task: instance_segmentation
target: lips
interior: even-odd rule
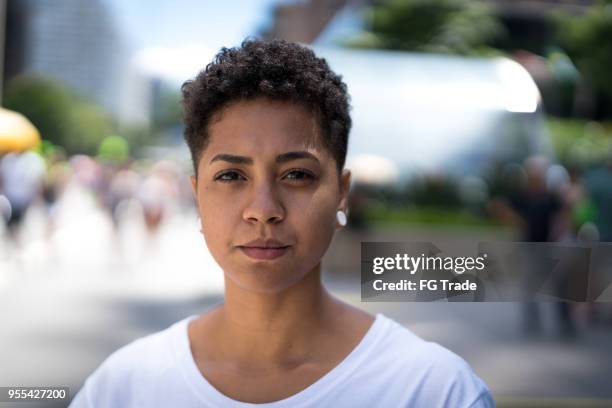
[[[277,258],[283,255],[289,248],[289,246],[272,248],[270,247],[266,248],[258,247],[244,247],[239,247],[243,253],[252,258],[259,260],[269,260]]]
[[[285,247],[289,245],[273,238],[259,238],[238,246],[244,247],[267,248],[280,248]]]
[[[266,239],[262,238],[259,238],[238,246],[246,255],[252,258],[260,260],[268,260],[277,258],[283,255],[287,251],[290,246],[278,240],[271,238]]]

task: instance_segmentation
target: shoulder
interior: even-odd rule
[[[494,406],[487,386],[474,372],[468,363],[458,355],[446,348],[436,343],[424,340],[405,327],[393,320],[382,316],[386,329],[377,347],[377,353],[381,358],[381,362],[393,383],[409,391],[413,403],[425,403],[432,406],[485,407]]]
[[[394,320],[381,315],[386,326],[385,335],[381,338],[381,342],[378,346],[381,352],[387,353],[393,355],[395,360],[403,364],[408,364],[415,368],[420,368],[422,372],[439,371],[447,373],[451,372],[455,373],[471,371],[471,369],[465,360],[450,350],[434,342],[427,341],[418,336],[410,330]]]
[[[130,373],[158,371],[171,363],[173,343],[174,339],[173,335],[177,324],[182,322],[178,322],[173,325],[165,329],[145,336],[137,339],[120,348],[107,357],[98,370],[105,372]]]
[[[175,352],[177,337],[177,330],[186,324],[186,318],[163,330],[137,339],[111,353],[87,379],[73,402],[75,407],[96,406],[130,406],[128,402],[136,398],[135,391],[159,382],[165,376],[176,366]]]

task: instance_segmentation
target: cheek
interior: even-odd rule
[[[305,249],[315,252],[320,252],[325,250],[331,239],[335,230],[335,222],[336,203],[335,199],[336,195],[331,191],[327,191],[322,189],[306,200],[296,202],[292,212],[292,222],[302,241],[307,244]]]
[[[212,223],[221,222],[228,216],[233,207],[227,204],[235,201],[233,197],[225,192],[220,190],[214,186],[205,185],[201,189],[198,198],[199,207],[198,207],[201,218],[206,222]]]
[[[204,235],[209,248],[214,248],[220,246],[224,242],[228,241],[227,233],[234,229],[230,224],[235,218],[232,213],[235,209],[231,206],[227,206],[227,200],[220,199],[219,195],[212,192],[207,194],[207,189],[203,189],[203,193],[199,198],[199,204],[198,209],[202,224]]]

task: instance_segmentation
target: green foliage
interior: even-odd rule
[[[54,144],[48,140],[42,140],[40,144],[36,147],[35,151],[43,157],[48,161],[53,158],[60,157],[65,157],[66,153],[63,148]]]
[[[583,15],[573,15],[562,13],[556,14],[555,20],[557,29],[556,33],[557,41],[568,53],[586,79],[598,89],[612,98],[612,78],[610,71],[612,64],[612,0],[602,1],[600,0]]]
[[[102,139],[113,132],[110,120],[98,106],[88,103],[74,103],[71,110],[71,125],[64,145],[70,152],[81,152],[90,154],[94,154]]]
[[[388,0],[372,6],[365,11],[365,18],[368,28],[366,32],[344,44],[351,47],[446,53],[462,55],[491,54],[496,52],[487,46],[495,38],[503,33],[503,27],[491,13],[490,6],[483,2],[466,0]]]
[[[122,127],[121,134],[127,142],[130,149],[130,157],[142,157],[143,149],[160,141],[159,134],[153,132],[148,126],[140,125],[131,125]]]
[[[3,100],[6,108],[19,112],[28,118],[38,129],[43,139],[49,140],[55,144],[61,144],[70,126],[71,116],[72,96],[67,90],[56,83],[41,77],[18,77],[9,82],[6,87]]]
[[[181,124],[182,117],[181,102],[181,93],[177,90],[164,87],[160,91],[159,100],[156,105],[153,114],[153,128],[156,130],[161,130],[179,125]]]
[[[387,225],[428,225],[476,227],[486,227],[499,225],[496,221],[475,215],[469,212],[456,209],[445,209],[436,207],[424,206],[419,206],[399,208],[389,208],[372,206],[367,209],[365,215],[367,222],[373,224],[382,226]]]
[[[458,190],[458,181],[445,177],[423,177],[414,180],[406,186],[406,196],[409,201],[419,206],[428,206],[440,208],[454,209],[458,208],[462,205]]]
[[[129,146],[127,141],[123,137],[115,135],[108,136],[103,139],[98,149],[98,158],[104,162],[119,163],[125,162],[129,157]]]
[[[579,120],[557,119],[549,118],[546,123],[549,131],[555,152],[560,162],[566,166],[573,167],[583,168],[600,163],[606,159],[612,148],[612,126],[590,121]]]
[[[68,154],[83,153],[93,154],[102,139],[113,131],[110,119],[105,114],[98,106],[79,98],[62,85],[48,78],[37,76],[21,76],[14,79],[7,84],[4,97],[5,106],[9,109],[22,113],[37,127],[43,139],[64,148]]]

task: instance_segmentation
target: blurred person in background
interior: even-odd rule
[[[567,169],[560,164],[555,164],[548,167],[546,174],[546,180],[549,191],[561,200],[561,206],[551,229],[550,238],[556,242],[572,245],[588,243],[583,234],[584,221],[581,216],[585,203],[586,196],[581,179],[581,171],[576,167]],[[583,265],[583,259],[581,254],[568,251],[563,263],[555,269],[554,282],[556,293],[561,298],[575,300],[580,300],[580,288],[589,278],[589,267]],[[566,338],[571,338],[577,334],[575,318],[576,312],[584,304],[567,301],[554,303],[557,310],[560,335]]]
[[[122,258],[124,257],[121,229],[124,218],[127,214],[130,204],[137,203],[136,197],[142,178],[140,174],[133,169],[130,162],[127,162],[120,167],[108,166],[106,168],[102,192],[102,200],[104,207],[112,221],[114,237],[113,242],[115,252]]]
[[[103,168],[101,164],[97,162],[95,158],[82,154],[73,155],[69,160],[69,164],[72,170],[73,176],[71,180],[74,187],[77,187],[82,189],[93,196],[97,200],[103,204],[104,179],[103,174]]]
[[[611,146],[604,164],[593,169],[586,173],[584,177],[584,184],[587,196],[592,206],[593,217],[595,233],[599,242],[606,244],[612,242],[612,146]],[[612,309],[609,304],[603,303],[599,303],[597,308],[591,308],[589,317],[592,322],[612,324]],[[611,276],[609,263],[606,271],[597,271],[604,276]]]
[[[51,236],[55,228],[55,220],[58,208],[58,202],[64,192],[66,187],[70,180],[71,174],[70,170],[67,164],[65,154],[58,150],[49,155],[47,159],[47,171],[44,178],[42,194],[47,212],[47,239]]]
[[[494,403],[487,387],[462,358],[435,343],[427,342],[383,314],[373,316],[341,301],[325,289],[321,281],[321,261],[337,229],[345,227],[351,172],[344,168],[351,122],[346,84],[307,47],[284,41],[245,40],[239,48],[223,48],[203,72],[183,85],[187,145],[191,152],[195,173],[191,181],[201,221],[201,230],[210,252],[225,274],[225,301],[204,314],[189,316],[160,332],[141,338],[115,352],[89,377],[71,404],[72,408],[117,406],[126,407],[251,407],[255,403],[262,407],[322,406],[355,407],[390,406],[492,407]],[[150,190],[164,190],[163,173],[154,175]]]
[[[590,246],[599,241],[599,236],[597,228],[594,223],[595,219],[595,208],[591,199],[587,193],[584,183],[584,175],[583,171],[579,166],[569,168],[569,182],[567,187],[563,196],[571,212],[568,227],[569,232],[566,237],[567,242]],[[598,311],[602,305],[601,303],[587,302],[581,302],[572,305],[575,320],[585,323],[592,323],[597,320]],[[589,276],[591,286],[593,283],[593,276],[586,275],[592,272],[593,264],[584,269],[585,276]]]
[[[563,200],[556,191],[552,191],[547,184],[547,174],[550,164],[547,158],[539,156],[532,156],[526,160],[523,167],[526,173],[526,181],[523,188],[513,194],[509,200],[510,207],[522,221],[522,239],[526,242],[550,242],[558,240],[560,216],[563,209]]]
[[[496,199],[492,202],[491,211],[499,218],[519,228],[521,241],[538,243],[545,242],[553,242],[562,239],[566,233],[567,219],[571,213],[568,209],[568,203],[547,182],[547,174],[550,168],[550,162],[546,157],[536,155],[526,159],[523,165],[525,177],[518,190],[514,192],[506,199]],[[544,280],[547,267],[541,263],[543,259],[537,252],[528,260],[529,270],[522,289],[528,292],[526,301],[522,303],[523,313],[522,329],[526,335],[535,335],[541,333],[542,325],[539,305],[531,298],[537,285]],[[557,302],[555,306],[559,323],[559,330],[561,335],[571,335],[575,333],[573,322],[571,318],[569,304],[565,302]],[[563,287],[562,282],[555,286],[559,296],[563,298],[563,293],[559,293]]]
[[[584,183],[586,191],[594,207],[595,217],[595,224],[598,230],[600,242],[612,242],[612,148],[611,146],[606,162],[602,165],[595,168],[585,174]]]
[[[175,209],[178,196],[178,171],[169,161],[159,161],[148,172],[138,189],[136,195],[142,206],[145,225],[150,237],[153,237],[158,231],[163,221],[168,217],[168,213]]]
[[[28,210],[35,200],[42,198],[43,188],[46,169],[45,162],[39,154],[32,151],[28,151],[23,153],[10,153],[3,157],[0,162],[0,178],[2,179],[3,193],[10,205],[9,217],[7,223],[9,236],[17,246],[20,244],[20,228]]]

